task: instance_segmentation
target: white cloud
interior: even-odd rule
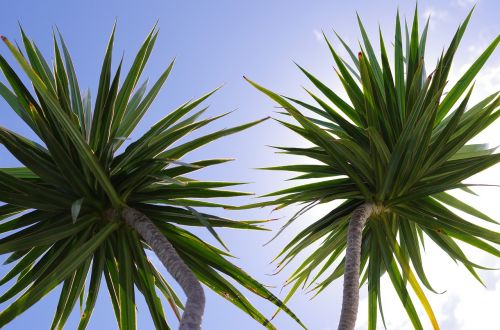
[[[500,304],[500,270],[491,270],[477,271],[487,287],[483,287],[462,265],[456,264],[438,247],[428,238],[425,242],[426,249],[423,255],[424,268],[434,289],[440,292],[446,290],[444,294],[439,295],[426,291],[427,297],[435,313],[441,329],[465,330],[486,329],[495,329],[500,322],[500,314],[497,309]],[[384,276],[381,282],[382,287],[383,307],[388,329],[412,330],[413,328],[388,277]],[[500,219],[500,208],[491,206],[498,202],[497,188],[489,187],[478,187],[473,190],[479,194],[479,198],[462,191],[454,192],[455,196],[472,206],[482,210],[495,219]],[[491,268],[500,268],[500,260],[482,251],[467,245],[459,243],[464,252],[472,262]],[[468,182],[500,184],[500,169],[497,165],[471,178]],[[363,298],[360,302],[360,307],[357,325],[357,329],[367,329],[367,299]],[[487,222],[470,217],[463,213],[456,211],[461,216],[474,223],[498,232],[498,226]],[[417,300],[413,294],[413,299],[422,321],[424,329],[430,329],[431,326]],[[490,135],[489,140],[484,133],[479,139],[483,141],[494,141]],[[486,75],[494,74],[498,69],[492,69]],[[500,125],[496,125],[491,129],[497,132]],[[384,329],[380,320],[378,328]],[[362,290],[366,291],[366,285]]]
[[[459,327],[458,329],[491,329],[500,322],[500,317],[498,317],[498,306],[500,306],[500,278],[499,278],[492,290],[472,290],[468,289],[468,286],[465,286],[460,294],[461,296],[453,311],[453,315]],[[466,295],[467,299],[462,298]]]
[[[488,95],[496,91],[500,90],[500,64],[496,65],[493,65],[481,71],[478,75],[476,81],[476,85],[478,94],[484,95]]]
[[[471,97],[471,101],[469,104],[474,104],[491,94],[500,90],[500,63],[487,64],[477,75],[474,80],[475,82],[475,86]],[[449,86],[453,86],[464,73],[470,68],[474,61],[463,63],[458,69],[452,69],[450,73],[450,81]],[[490,142],[496,140],[495,138],[490,136],[493,140],[489,139]],[[481,47],[481,52],[483,51],[485,47]],[[474,60],[478,56],[473,56]]]
[[[500,271],[491,271],[489,275],[483,272],[487,288],[482,287],[463,266],[456,265],[435,246],[427,245],[427,252],[424,257],[424,264],[431,283],[437,291],[447,291],[439,296],[433,293],[426,293],[438,321],[442,329],[466,330],[483,329],[492,329],[494,324],[500,324],[500,316],[497,310],[500,305]],[[383,308],[388,329],[412,330],[413,327],[396,294],[388,278],[384,276],[381,282],[382,286]],[[363,298],[360,302],[360,307],[357,325],[357,329],[367,329],[367,298]],[[498,261],[493,258],[483,258],[477,258],[478,253],[467,253],[472,260],[490,266],[498,265]],[[425,329],[432,328],[427,318],[417,299],[412,295],[418,313]],[[379,316],[378,328],[383,329],[382,321]]]
[[[498,34],[492,25],[479,31],[474,38],[474,42],[467,45],[463,44],[461,47],[467,51],[462,51],[457,53],[456,60],[450,71],[448,88],[451,88],[458,80],[472,65],[477,59],[487,48]],[[493,93],[500,90],[500,62],[498,56],[492,55],[479,72],[474,79],[475,85],[470,104],[473,104]]]
[[[470,43],[467,47],[467,51],[469,52],[469,56],[478,57],[491,43],[498,35],[498,26],[494,25],[484,27],[474,34],[474,43]]]
[[[444,23],[448,21],[449,19],[449,15],[447,11],[434,8],[435,7],[429,7],[424,11],[423,16],[425,19],[430,18],[429,23],[429,28],[430,30],[434,30],[439,23]]]

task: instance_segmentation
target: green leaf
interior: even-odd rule
[[[104,268],[105,258],[105,254],[104,247],[100,246],[94,254],[92,261],[92,267],[90,280],[88,290],[88,292],[85,304],[85,308],[81,314],[80,319],[78,326],[78,330],[82,330],[86,329],[95,305],[99,292],[102,275]]]
[[[168,150],[160,154],[159,157],[165,159],[178,159],[187,153],[222,137],[230,135],[239,132],[256,125],[270,118],[268,117],[265,118],[234,127],[221,130],[195,139]]]
[[[78,216],[80,212],[81,207],[84,200],[84,198],[82,198],[77,200],[72,204],[71,209],[71,213],[73,222],[74,224],[77,220]]]
[[[119,127],[116,120],[113,124],[114,125],[113,129],[117,132],[116,135],[120,137],[128,137],[143,116],[146,112],[167,79],[173,67],[175,60],[173,60],[141,102],[135,107],[130,105],[133,100],[132,99],[128,106],[125,110],[123,116],[123,121],[119,123]],[[137,92],[137,93],[134,97],[138,94],[139,98],[144,92],[141,87]],[[121,142],[115,144],[115,151],[123,143]]]
[[[0,254],[16,251],[17,250],[30,249],[37,246],[48,245],[52,244],[62,239],[66,238],[84,230],[91,224],[97,221],[96,216],[90,215],[82,216],[79,221],[74,224],[69,221],[69,217],[60,219],[56,217],[56,222],[49,226],[52,223],[48,222],[41,225],[28,227],[28,228],[6,237],[0,239]]]
[[[453,196],[445,192],[433,195],[433,197],[441,202],[445,203],[447,205],[467,213],[483,220],[494,223],[499,224],[499,223],[490,217],[483,213],[466,203],[461,201]]]
[[[496,48],[500,42],[500,36],[497,36],[495,39],[478,58],[466,72],[462,76],[458,81],[448,93],[440,105],[438,114],[437,121],[440,121],[448,112],[455,103],[460,97],[469,85],[491,55]]]
[[[96,149],[100,139],[99,135],[103,133],[98,130],[100,126],[99,121],[103,116],[104,108],[110,86],[111,74],[111,66],[113,46],[116,27],[116,22],[113,26],[111,35],[109,39],[100,73],[99,83],[97,91],[97,95],[94,108],[94,112],[92,118],[91,128],[90,135],[90,144],[94,150]]]
[[[229,250],[225,243],[222,241],[220,237],[213,228],[208,220],[200,213],[193,208],[188,206],[186,208],[199,220],[201,224],[203,224],[220,244],[229,252]]]
[[[29,252],[7,273],[5,275],[0,281],[0,285],[3,285],[27,269],[30,269],[33,264],[40,256],[46,252],[48,246],[38,246],[40,247],[35,247],[29,250]]]
[[[71,104],[73,111],[78,115],[81,127],[82,127],[82,132],[85,132],[85,127],[86,123],[85,116],[82,99],[78,82],[76,74],[73,63],[66,45],[61,34],[58,29],[59,38],[63,50],[64,56],[70,88],[70,92]]]
[[[30,78],[36,88],[42,95],[44,100],[47,104],[49,109],[53,112],[54,116],[72,141],[80,153],[80,155],[85,163],[94,174],[112,201],[114,205],[121,205],[120,199],[101,166],[87,144],[86,144],[81,135],[76,129],[68,116],[60,106],[56,98],[48,91],[46,86],[40,78],[36,74],[18,50],[4,37],[4,41],[21,66]]]
[[[49,292],[76,268],[84,262],[88,256],[96,249],[109,234],[116,229],[117,225],[110,223],[97,233],[94,237],[70,252],[65,259],[56,266],[50,273],[28,290],[14,302],[0,313],[0,326],[3,326],[12,320],[17,316],[35,303]]]
[[[388,274],[405,309],[415,329],[423,329],[422,325],[413,303],[402,279],[401,274],[398,269],[392,255],[388,250],[383,236],[379,230],[375,230],[378,242],[379,247],[381,247],[382,257],[384,263]]]
[[[299,68],[324,95],[331,101],[346,115],[353,121],[356,123],[359,123],[359,119],[357,114],[353,108],[339,97],[339,96],[310,73],[301,67],[302,66],[297,65]]]
[[[190,267],[201,281],[210,288],[242,310],[268,329],[276,329],[247,299],[231,284],[215,271],[202,263],[190,258],[190,256],[181,252],[180,254],[186,261]]]
[[[0,94],[9,105],[19,116],[32,130],[36,132],[37,130],[29,112],[22,106],[21,102],[16,95],[9,90],[9,88],[0,82]],[[0,65],[3,61],[3,58],[0,59]]]
[[[394,59],[395,65],[395,88],[397,95],[398,106],[401,119],[404,118],[406,114],[405,96],[406,84],[404,78],[404,62],[402,46],[402,42],[401,25],[399,15],[399,9],[396,18],[395,46],[395,55]]]
[[[118,298],[120,306],[120,317],[119,321],[120,329],[129,330],[136,329],[136,310],[134,288],[133,273],[131,270],[134,262],[130,251],[130,247],[127,242],[125,229],[120,231],[118,234],[118,259],[118,271],[119,279]]]
[[[135,86],[146,64],[157,37],[157,32],[155,25],[146,38],[146,39],[140,48],[124,81],[116,99],[114,118],[113,125],[111,128],[112,131],[116,131],[123,118],[126,109],[126,105]],[[161,86],[170,72],[171,64],[167,70],[160,79],[158,84],[155,84],[150,95],[146,96],[146,99],[153,99]]]

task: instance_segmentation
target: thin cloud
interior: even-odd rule
[[[492,324],[500,324],[500,315],[495,311],[500,305],[500,272],[494,270],[492,280],[488,281],[484,275],[487,288],[482,287],[462,266],[458,266],[441,252],[438,247],[431,247],[429,239],[426,243],[427,252],[424,257],[424,264],[431,282],[437,290],[448,290],[444,294],[437,295],[426,290],[426,294],[435,313],[438,321],[443,329],[467,330],[480,329],[492,329]],[[412,330],[413,327],[403,307],[388,278],[385,276],[381,279],[384,314],[388,329]],[[368,301],[366,297],[361,299],[356,330],[366,329],[368,324]],[[421,319],[424,328],[430,328],[430,324],[422,308],[408,286],[409,290]],[[495,266],[495,257],[489,258],[480,258],[483,265]],[[379,325],[382,330],[382,322],[380,318]],[[472,260],[477,261],[473,253]]]
[[[462,8],[469,8],[473,6],[477,1],[478,0],[452,0],[452,4],[455,5],[456,5]]]
[[[500,90],[500,62],[496,61],[495,63],[487,63],[474,79],[475,83],[474,89],[470,99],[471,105]],[[451,85],[457,82],[462,75],[473,65],[473,61],[469,61],[461,65],[457,69],[450,71],[450,79]],[[468,50],[470,53],[479,54],[487,47],[470,46]],[[477,56],[473,56],[473,58],[477,58]]]
[[[494,329],[496,325],[500,324],[500,314],[497,309],[500,304],[500,270],[478,271],[485,283],[486,289],[461,265],[457,265],[439,248],[429,239],[425,239],[425,251],[422,256],[425,269],[429,277],[429,281],[437,291],[447,290],[444,294],[438,295],[425,290],[427,296],[442,329],[466,330],[483,329]],[[386,274],[381,280],[382,292],[382,301],[388,329],[412,330],[413,328]],[[456,197],[481,210],[488,210],[487,214],[495,219],[500,219],[500,209],[491,207],[498,200],[492,187],[478,187],[473,189],[481,196],[476,197],[462,191],[453,192]],[[500,267],[500,260],[476,248],[457,242],[471,261],[487,267],[496,268]],[[500,172],[498,166],[487,170],[471,178],[471,182],[499,184]],[[367,329],[368,320],[366,290],[366,284],[362,289],[364,293],[360,303],[357,325],[357,329]],[[409,285],[409,290],[421,319],[424,329],[431,328],[430,324]],[[479,220],[459,211],[453,210],[469,221],[496,231],[495,225]],[[483,133],[482,142],[492,140],[486,138]]]
[[[324,40],[323,35],[321,31],[317,29],[315,29],[314,28],[313,33],[317,41],[322,42]]]
[[[430,19],[429,22],[429,29],[431,30],[435,30],[438,25],[442,23],[446,23],[449,19],[449,15],[447,11],[434,8],[435,7],[429,7],[424,11],[423,16],[426,19]]]
[[[429,16],[431,20],[447,21],[449,17],[448,11],[444,10],[437,9],[433,7],[429,7],[424,11],[423,15],[425,18],[429,18]]]

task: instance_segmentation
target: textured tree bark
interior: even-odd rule
[[[373,205],[369,203],[365,203],[354,210],[351,217],[348,230],[344,277],[342,310],[338,327],[339,330],[354,330],[357,315],[359,302],[359,282],[360,264],[362,235],[362,231],[366,222],[373,210]]]
[[[125,208],[122,212],[122,216],[127,224],[136,230],[152,249],[161,261],[167,270],[181,286],[187,296],[187,300],[180,324],[179,330],[200,330],[205,304],[205,296],[201,285],[193,273],[182,260],[166,237],[160,231],[149,218],[142,213],[132,208]]]

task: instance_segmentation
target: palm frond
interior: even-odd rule
[[[353,64],[341,58],[325,34],[327,45],[337,66],[336,71],[349,100],[344,99],[305,69],[298,67],[326,99],[307,91],[317,105],[277,94],[247,79],[255,87],[282,107],[285,113],[300,125],[283,120],[278,122],[311,142],[313,148],[277,147],[282,153],[306,157],[313,160],[315,165],[299,164],[273,167],[265,169],[299,172],[295,179],[317,179],[313,182],[264,195],[274,199],[240,208],[274,205],[280,208],[294,204],[306,205],[337,201],[341,204],[300,232],[277,256],[279,271],[307,248],[320,243],[289,278],[285,285],[294,283],[285,301],[289,300],[300,286],[310,287],[317,294],[343,274],[348,221],[353,211],[365,201],[375,204],[379,211],[372,215],[363,231],[361,258],[363,277],[368,283],[369,329],[376,328],[381,289],[380,276],[388,274],[414,327],[421,330],[422,324],[407,290],[408,282],[427,313],[434,328],[438,328],[437,321],[420,284],[435,292],[427,278],[420,250],[424,237],[430,237],[454,260],[461,263],[479,280],[475,269],[483,267],[468,260],[456,242],[461,241],[498,257],[499,232],[482,227],[462,218],[452,210],[461,210],[478,219],[498,224],[494,219],[450,194],[453,189],[468,189],[464,180],[498,163],[500,156],[485,144],[469,144],[470,140],[494,122],[499,115],[500,98],[496,92],[471,107],[469,99],[473,90],[472,82],[500,41],[498,35],[453,87],[447,86],[448,77],[453,59],[471,16],[472,10],[459,28],[431,74],[426,76],[424,58],[428,22],[420,35],[416,10],[411,27],[407,27],[404,41],[398,12],[395,25],[394,62],[391,66],[383,39],[380,33],[380,58],[376,54],[359,16],[358,21],[363,41],[357,56],[339,36],[340,41],[349,54]],[[312,115],[304,115],[300,109],[311,111]]]
[[[206,285],[269,329],[274,329],[274,325],[230,282],[234,282],[283,309],[301,325],[300,320],[275,296],[265,287],[228,260],[230,254],[207,243],[189,232],[184,226],[203,226],[222,243],[215,229],[222,227],[262,231],[260,225],[269,220],[236,221],[197,211],[195,207],[230,207],[225,204],[210,202],[206,198],[242,196],[248,193],[223,189],[240,183],[217,181],[198,181],[185,176],[205,167],[224,163],[230,159],[210,159],[189,163],[181,161],[186,154],[208,143],[254,126],[264,119],[219,131],[179,143],[180,139],[224,116],[199,120],[205,109],[197,110],[214,91],[182,105],[168,114],[143,135],[118,152],[149,108],[171,72],[174,62],[170,63],[148,91],[146,82],[138,83],[158,35],[156,27],[152,29],[139,49],[127,72],[122,61],[112,73],[113,45],[115,31],[113,27],[103,62],[95,100],[91,105],[90,92],[81,93],[70,52],[59,31],[54,33],[54,65],[51,69],[35,44],[21,31],[26,56],[6,38],[1,37],[34,87],[28,88],[4,58],[0,56],[0,67],[11,87],[0,84],[0,94],[41,140],[40,144],[0,127],[0,141],[24,167],[0,169],[0,212],[0,254],[8,254],[7,263],[13,267],[0,282],[6,289],[0,301],[11,303],[0,314],[0,327],[8,323],[58,286],[63,286],[50,328],[62,329],[80,299],[81,317],[78,329],[85,329],[88,325],[104,278],[120,329],[136,329],[136,307],[135,288],[143,295],[156,328],[169,329],[172,321],[165,318],[161,296],[166,299],[177,316],[184,307],[169,283],[147,256],[148,244],[119,217],[111,216],[109,210],[131,206],[147,215],[169,240],[187,264]]]

